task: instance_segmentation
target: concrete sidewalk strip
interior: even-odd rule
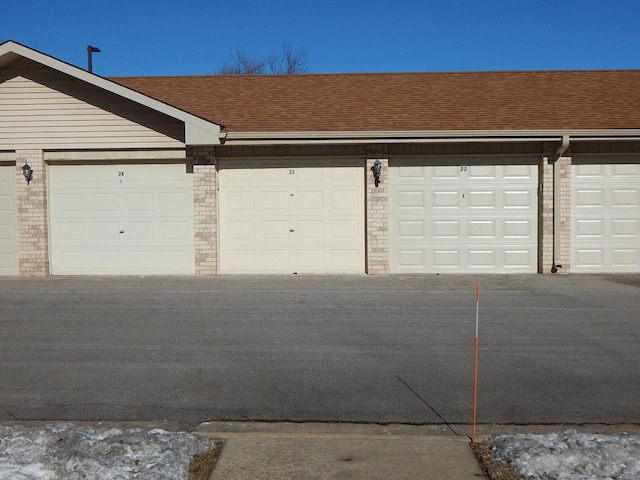
[[[442,479],[475,480],[485,478],[470,448],[468,438],[444,435],[429,435],[366,433],[367,428],[356,424],[351,428],[340,425],[308,428],[306,433],[299,427],[283,424],[274,424],[270,427],[249,429],[245,426],[230,431],[223,425],[207,425],[198,429],[199,434],[224,439],[225,445],[210,478],[212,480],[284,480],[295,479],[316,480],[343,479],[347,480],[396,479]]]

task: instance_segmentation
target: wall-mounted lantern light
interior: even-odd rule
[[[375,182],[375,185],[377,188],[380,182],[381,170],[382,163],[377,158],[371,168],[371,170],[372,170]]]
[[[33,179],[33,171],[30,166],[29,166],[26,162],[22,168],[23,173],[28,185]]]

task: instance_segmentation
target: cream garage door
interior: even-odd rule
[[[16,165],[0,165],[0,275],[18,275],[18,246],[17,223],[16,188]]]
[[[220,260],[220,273],[364,273],[364,165],[345,164],[338,161],[321,163],[301,160],[243,161],[227,161],[219,164]]]
[[[55,275],[96,274],[192,274],[195,270],[193,194],[192,175],[187,174],[185,164],[133,164],[119,165],[101,164],[97,165],[54,165],[49,167],[50,233],[51,272]]]
[[[572,228],[571,271],[599,273],[640,272],[640,158],[614,161],[610,158],[575,158],[572,167]]]
[[[457,159],[433,160],[417,159],[391,160],[390,167],[390,268],[393,273],[478,273],[537,272],[537,164],[535,158],[517,158],[507,159],[461,158]]]

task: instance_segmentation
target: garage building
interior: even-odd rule
[[[387,274],[486,273],[639,273],[640,261],[640,71],[569,71],[154,77],[105,78],[11,41],[0,44],[0,275],[42,276],[46,275]]]

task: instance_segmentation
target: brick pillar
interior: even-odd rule
[[[571,218],[571,205],[572,201],[571,194],[571,177],[572,157],[561,157],[558,161],[556,173],[560,175],[559,184],[560,182],[560,191],[555,193],[560,195],[560,211],[555,213],[560,215],[559,230],[554,233],[560,236],[560,251],[556,253],[556,259],[562,266],[557,273],[570,273],[571,269],[571,235],[572,231]]]
[[[365,175],[366,179],[366,220],[367,242],[366,263],[367,273],[371,275],[388,274],[389,270],[389,192],[388,185],[389,177],[388,158],[386,146],[371,145],[367,147],[367,158]],[[381,164],[381,181],[376,188],[371,168],[378,159]]]
[[[46,168],[42,150],[32,149],[34,150],[19,150],[15,152],[16,165],[18,226],[19,258],[19,276],[49,276],[49,271],[47,194],[46,187]],[[33,171],[33,180],[28,185],[21,169],[25,163],[29,165]]]
[[[194,224],[195,246],[195,275],[217,275],[217,173],[215,163],[214,147],[200,147],[193,150],[190,154],[194,159],[193,173],[194,177]]]
[[[550,273],[553,265],[554,231],[554,224],[553,220],[554,208],[554,190],[553,173],[552,152],[549,155],[544,157],[539,167],[539,183],[541,191],[541,195],[539,195],[539,212],[538,216],[539,222],[539,273]]]

